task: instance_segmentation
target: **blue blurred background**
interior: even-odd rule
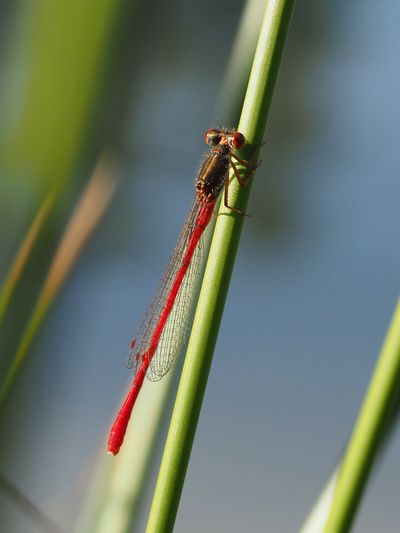
[[[400,115],[398,101],[400,78],[399,6],[390,2],[297,2],[276,88],[262,154],[248,209],[252,217],[246,220],[176,524],[175,532],[297,531],[340,456],[356,416],[398,296],[400,272],[399,221]],[[114,36],[106,51],[108,61],[102,88],[93,104],[89,124],[60,217],[53,220],[53,234],[59,233],[72,203],[104,145],[113,152],[122,180],[107,213],[45,321],[0,420],[1,471],[68,531],[72,529],[98,451],[104,447],[108,427],[131,376],[123,366],[127,346],[171,251],[193,195],[193,181],[205,149],[201,134],[222,119],[215,107],[243,5],[239,0],[221,2],[184,0],[165,4],[152,0],[134,8],[123,2]],[[12,91],[1,95],[11,116],[26,90],[23,73],[29,71],[31,26],[37,8],[48,8],[48,2],[26,2],[6,3],[1,9],[2,70]],[[389,533],[399,531],[400,448],[397,431],[369,486],[354,532]],[[33,213],[34,185],[26,178],[17,181],[8,160],[1,166],[0,275],[6,271]],[[3,532],[37,531],[12,503],[0,495]],[[144,529],[160,453],[160,449],[143,506],[140,532]],[[11,323],[1,346],[11,354]],[[0,139],[5,148],[10,132],[3,125]],[[10,69],[10,50],[17,50],[14,68]],[[36,258],[37,277],[40,281],[40,258]],[[43,109],[43,123],[53,120]]]

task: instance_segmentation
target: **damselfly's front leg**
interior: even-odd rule
[[[247,185],[252,178],[256,170],[261,163],[261,159],[256,166],[251,165],[248,161],[240,158],[233,153],[231,155],[230,163],[240,186],[243,187]],[[250,175],[246,178],[243,179],[240,175],[240,173],[236,165],[231,158],[234,158],[243,166],[251,171]]]
[[[232,153],[230,156],[230,164],[232,168],[240,186],[245,187],[249,182],[253,176],[261,161],[255,166],[253,166],[247,161],[240,158]],[[229,205],[228,199],[229,181],[229,175],[228,175],[225,182],[224,191],[224,203],[225,207],[233,211],[246,216],[251,216],[246,213],[242,210],[238,208]],[[232,159],[233,157],[241,164],[248,169],[251,169],[251,173],[248,177],[243,179],[240,174],[240,172],[235,164]]]

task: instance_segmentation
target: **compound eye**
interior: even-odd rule
[[[210,129],[205,133],[204,138],[205,142],[212,147],[214,147],[218,146],[221,141],[222,137],[222,135],[220,131],[216,129]]]
[[[245,139],[244,135],[239,132],[235,132],[233,136],[232,144],[235,149],[240,150],[245,144]]]

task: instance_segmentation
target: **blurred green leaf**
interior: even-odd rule
[[[82,2],[75,0],[38,0],[33,3],[24,1],[20,3],[13,22],[16,35],[22,25],[26,36],[21,50],[20,42],[13,38],[8,51],[8,63],[18,58],[19,64],[7,69],[8,77],[4,82],[12,87],[16,84],[13,75],[19,79],[19,98],[11,103],[18,108],[12,114],[14,122],[6,121],[0,136],[0,157],[4,172],[11,174],[13,179],[30,180],[38,187],[48,190],[49,184],[62,183],[69,178],[82,148],[96,104],[104,77],[110,48],[116,27],[117,16],[121,5],[121,0],[89,0]],[[10,115],[10,100],[5,97],[10,95],[11,90],[2,90],[3,98],[0,102],[0,116]]]
[[[327,533],[343,533],[349,531],[355,516],[369,477],[372,467],[384,440],[391,428],[391,421],[394,415],[394,406],[398,406],[400,389],[400,299],[397,305],[371,380],[370,384],[337,476],[337,481],[333,495],[333,499],[326,525],[323,531]]]
[[[81,251],[107,209],[116,185],[116,180],[103,158],[97,166],[89,183],[82,195],[70,220],[53,260],[29,321],[20,341],[15,355],[0,387],[0,408],[6,399],[9,392],[16,378],[27,355],[32,342],[47,312],[75,263]]]

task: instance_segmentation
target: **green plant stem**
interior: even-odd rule
[[[398,402],[400,377],[400,299],[395,311],[368,390],[344,458],[340,471],[331,509],[324,532],[329,533],[341,533],[349,531],[354,518],[373,464],[388,427],[388,422],[392,416],[394,405]]]
[[[179,388],[162,461],[147,527],[147,533],[171,532],[173,528],[195,433],[226,297],[232,272],[243,221],[243,217],[221,207],[215,230],[202,286]],[[274,0],[267,4],[238,130],[245,134],[248,144],[240,155],[247,159],[253,159],[262,141],[276,77],[293,5],[293,1]],[[251,186],[240,189],[235,179],[229,190],[229,201],[231,205],[245,209]]]

